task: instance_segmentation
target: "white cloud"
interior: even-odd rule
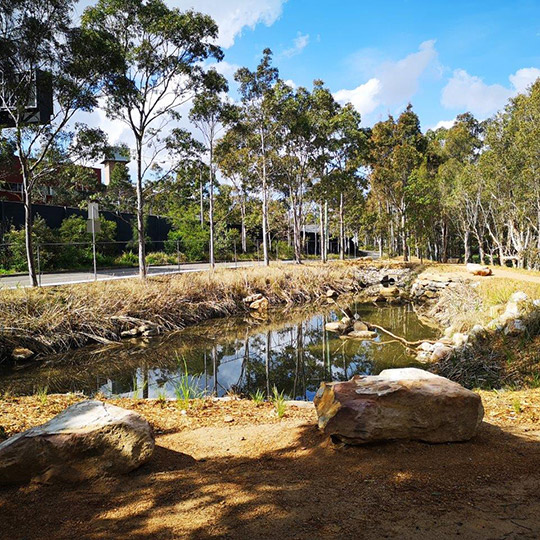
[[[167,5],[185,10],[191,8],[197,11],[208,14],[215,20],[219,27],[219,37],[216,43],[224,48],[229,48],[233,45],[236,38],[241,35],[244,28],[254,29],[259,23],[270,27],[281,15],[283,5],[287,0],[166,0]],[[80,15],[87,6],[96,4],[96,0],[81,0],[75,10],[76,14]]]
[[[289,58],[297,55],[301,53],[306,46],[308,45],[309,41],[309,34],[303,34],[299,31],[297,37],[293,41],[293,46],[283,51],[282,55]]]
[[[525,92],[530,85],[536,81],[536,79],[540,77],[540,69],[532,67],[528,68],[524,68],[520,69],[514,74],[509,76],[509,79],[515,89],[517,93],[521,93]]]
[[[282,7],[286,0],[198,0],[190,2],[185,0],[171,0],[167,2],[170,6],[186,9],[191,7],[196,10],[211,15],[219,26],[219,35],[218,44],[225,48],[229,48],[233,45],[236,38],[241,35],[244,28],[254,29],[260,23],[270,27],[282,15]]]
[[[397,105],[401,106],[411,99],[418,90],[419,79],[425,72],[437,59],[437,52],[435,48],[435,39],[421,43],[417,52],[412,53],[397,61],[385,61],[376,66],[367,58],[355,58],[355,63],[360,63],[366,72],[369,65],[369,71],[375,75],[366,82],[351,90],[339,90],[334,95],[337,100],[343,103],[350,101],[362,115],[367,115],[373,112],[380,106],[390,107]]]
[[[493,114],[504,107],[508,99],[518,93],[522,92],[540,76],[540,69],[530,67],[521,69],[509,76],[510,88],[499,84],[486,84],[480,77],[471,75],[462,69],[455,70],[452,77],[443,89],[441,99],[442,105],[449,109],[460,109],[469,111],[479,117],[484,118]]]
[[[349,102],[363,115],[368,114],[374,111],[380,103],[378,96],[380,94],[381,86],[381,81],[376,78],[372,78],[366,83],[357,87],[352,90],[339,90],[333,95],[338,102],[345,103]]]
[[[450,129],[455,123],[455,119],[451,119],[453,120],[442,120],[437,123],[434,127],[428,128],[429,129],[436,130],[440,128]]]

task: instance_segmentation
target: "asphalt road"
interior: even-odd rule
[[[50,286],[90,282],[94,281],[94,274],[91,272],[62,272],[58,273],[49,273],[41,275],[41,286]],[[148,275],[158,275],[193,272],[207,271],[210,267],[208,263],[186,263],[179,266],[153,266],[148,269]],[[97,280],[102,281],[131,278],[138,276],[138,268],[122,268],[120,269],[98,270]],[[29,286],[29,279],[27,273],[26,275],[8,276],[0,276],[0,288],[9,289]],[[217,263],[215,267],[222,268],[248,267],[263,264],[258,261],[245,261],[236,263]]]

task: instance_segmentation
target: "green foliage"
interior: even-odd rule
[[[206,394],[198,388],[198,379],[188,374],[187,365],[184,358],[181,362],[178,358],[178,367],[182,370],[175,387],[175,394],[178,406],[183,410],[187,410],[190,405],[190,401],[196,399],[201,399]]]
[[[285,414],[287,406],[285,401],[284,391],[278,392],[277,388],[278,387],[274,386],[272,392],[272,402],[274,406],[276,414],[281,419]]]
[[[265,396],[263,391],[257,388],[256,392],[250,394],[251,399],[252,399],[257,406],[265,402]]]
[[[196,261],[205,260],[208,254],[209,236],[208,228],[205,226],[201,226],[200,222],[193,208],[179,219],[173,221],[173,229],[168,233],[167,251],[171,254],[176,253],[177,245],[188,261]]]
[[[130,267],[138,265],[138,255],[130,251],[126,251],[128,252],[123,252],[121,256],[117,257],[114,261],[114,265],[125,266]]]

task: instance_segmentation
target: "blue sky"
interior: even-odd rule
[[[209,11],[222,25],[221,43],[225,48],[225,63],[221,69],[229,77],[238,65],[255,66],[264,47],[271,47],[282,78],[309,87],[315,78],[322,78],[339,99],[352,101],[360,110],[366,123],[371,124],[390,113],[396,114],[411,100],[424,128],[432,127],[441,121],[448,121],[467,109],[484,119],[504,105],[508,97],[523,89],[540,75],[540,1],[439,1],[387,0],[383,2],[290,0],[284,3],[279,0],[230,0],[219,2],[204,0],[190,3],[196,9]],[[170,2],[185,8],[190,2]],[[248,22],[240,27],[242,16]]]
[[[540,0],[415,1],[411,0],[358,1],[286,0],[165,0],[171,7],[192,8],[210,14],[220,26],[219,44],[224,48],[225,58],[217,67],[231,82],[231,93],[234,98],[233,73],[241,66],[256,67],[264,48],[269,47],[274,51],[274,64],[279,68],[281,77],[292,84],[310,87],[314,79],[322,79],[340,102],[351,101],[361,113],[364,125],[372,125],[389,114],[398,115],[410,100],[419,116],[424,130],[441,125],[449,126],[458,113],[469,111],[480,119],[487,118],[503,107],[510,97],[523,90],[540,76]],[[113,143],[132,141],[125,124],[107,119],[103,111],[96,110],[84,120],[102,126],[109,134]],[[188,104],[181,109],[183,127],[192,128],[187,120]],[[78,13],[97,0],[82,0],[77,7]]]

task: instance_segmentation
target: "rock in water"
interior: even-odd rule
[[[408,439],[436,443],[464,441],[473,437],[483,417],[483,406],[479,395],[450,380],[416,368],[383,370],[378,376],[356,376],[346,382],[322,383],[314,399],[320,429],[335,440],[350,444],[360,444],[395,439]]]
[[[150,458],[154,449],[154,438],[152,428],[142,416],[132,411],[94,400],[89,400],[74,404],[46,423],[14,436],[0,444],[0,484],[16,484],[28,482],[32,479],[47,480],[56,479],[69,482],[75,482],[106,474],[119,474],[126,473],[138,467]]]

